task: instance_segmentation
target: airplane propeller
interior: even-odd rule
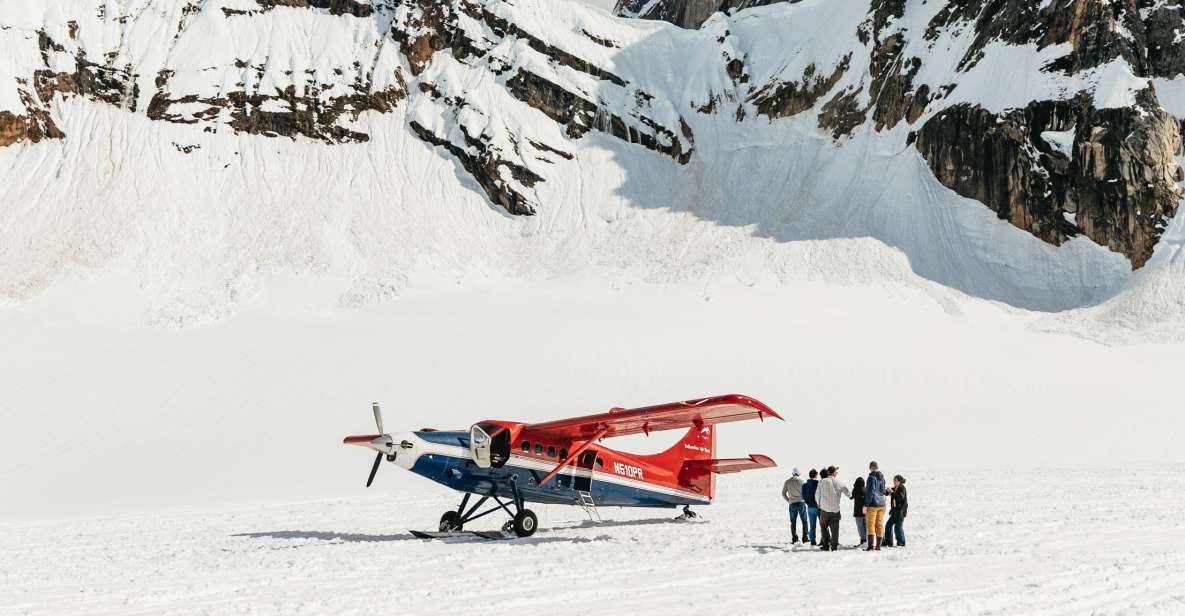
[[[380,438],[384,438],[388,448],[393,449],[391,445],[391,436],[385,433],[379,404],[375,401],[372,406],[374,417]],[[371,487],[384,455],[391,455],[393,451],[384,452],[379,450],[376,455],[366,483],[366,487]]]
[[[379,452],[376,455],[372,468],[370,472],[366,483],[366,487],[370,487],[374,479],[383,457],[383,453]]]

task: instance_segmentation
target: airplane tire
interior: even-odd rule
[[[534,534],[537,528],[537,517],[531,510],[523,509],[515,516],[513,522],[513,530],[518,537],[528,537]]]
[[[455,511],[447,511],[441,516],[439,524],[439,530],[442,532],[454,532],[461,531],[463,526],[459,521],[459,514]]]

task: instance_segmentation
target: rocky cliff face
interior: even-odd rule
[[[729,13],[752,7],[763,6],[781,2],[796,3],[802,0],[627,0],[618,0],[613,11],[617,14],[626,17],[667,21],[685,28],[698,28],[713,14],[719,12]]]
[[[1176,120],[1158,108],[1151,90],[1143,90],[1135,108],[1095,109],[1084,95],[1072,101],[1043,101],[998,114],[964,103],[943,111],[926,122],[916,136],[916,145],[940,182],[962,195],[984,203],[1001,217],[1057,246],[1080,232],[1100,244],[1129,256],[1135,268],[1147,262],[1160,235],[1175,212],[1180,196],[1177,184],[1185,178],[1174,160],[1181,138]]]
[[[855,89],[836,88],[853,66],[849,53],[828,72],[810,63],[796,80],[776,79],[751,87],[747,99],[760,114],[776,120],[819,108],[818,125],[839,139],[869,121],[876,132],[925,120],[909,137],[942,184],[993,209],[1002,218],[1056,246],[1079,233],[1130,258],[1135,268],[1144,264],[1180,201],[1181,170],[1174,159],[1182,147],[1178,120],[1161,109],[1149,78],[1175,79],[1185,73],[1185,6],[1156,0],[1072,0],[1038,3],[1025,0],[976,0],[944,3],[917,31],[900,25],[912,3],[902,0],[874,0],[868,4],[867,18],[850,35],[855,52],[868,54],[867,67]],[[1020,107],[991,111],[968,101],[950,106],[942,100],[956,88],[977,86],[953,75],[946,84],[916,83],[936,42],[962,37],[968,44],[958,51],[957,72],[968,73],[990,52],[1004,46],[1037,50],[1066,49],[1039,68],[1043,73],[1067,83],[1059,98],[1031,101]],[[745,8],[776,3],[762,0],[620,0],[615,8],[618,15],[668,21],[684,28],[698,28],[716,12],[734,14]],[[1073,93],[1071,83],[1083,75],[1096,79],[1109,70],[1123,75],[1103,75],[1103,91]],[[1129,83],[1121,101],[1106,100],[1120,84],[1110,80]]]
[[[619,15],[669,21],[696,31],[632,27],[629,21],[575,16],[547,25],[552,5],[484,0],[210,0],[146,2],[140,10],[118,11],[96,1],[88,13],[63,3],[20,23],[0,24],[0,39],[15,60],[0,75],[0,148],[73,138],[60,122],[63,105],[80,99],[147,119],[207,133],[304,140],[325,147],[361,146],[371,139],[366,117],[396,114],[409,136],[458,163],[493,204],[512,215],[531,215],[550,207],[538,189],[557,178],[557,164],[578,159],[581,144],[592,135],[642,150],[667,165],[724,164],[728,149],[701,151],[697,132],[739,148],[788,128],[815,131],[841,150],[858,138],[875,140],[883,149],[912,148],[942,184],[1046,242],[1058,245],[1079,234],[1128,257],[1135,268],[1146,262],[1180,200],[1181,115],[1185,115],[1185,6],[1158,0],[946,0],[871,0],[842,3],[753,0],[620,0]],[[1171,111],[1161,107],[1164,96],[1179,102]],[[334,53],[319,53],[332,40]]]

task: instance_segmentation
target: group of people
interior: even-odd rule
[[[891,488],[887,485],[876,461],[869,463],[868,478],[857,477],[851,489],[839,482],[839,467],[829,466],[820,470],[810,469],[808,479],[803,480],[799,468],[794,468],[791,476],[783,485],[782,496],[789,504],[790,523],[793,543],[800,542],[797,527],[800,519],[803,532],[801,542],[820,546],[821,551],[838,550],[839,530],[843,495],[853,500],[853,512],[860,540],[856,547],[865,546],[867,551],[881,550],[882,545],[905,547],[904,521],[907,514],[908,503],[904,477],[895,474]],[[816,527],[821,528],[821,541],[816,542]],[[886,503],[888,514],[886,523]]]

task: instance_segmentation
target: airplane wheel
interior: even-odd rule
[[[513,530],[518,537],[529,537],[535,533],[537,526],[537,517],[531,510],[524,509],[515,515],[513,522]]]
[[[439,530],[442,532],[454,532],[461,531],[463,526],[459,521],[459,514],[455,511],[447,511],[441,516],[439,524]]]

